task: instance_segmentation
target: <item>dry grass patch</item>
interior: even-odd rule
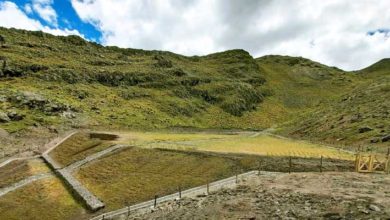
[[[255,132],[224,134],[192,133],[165,133],[151,132],[142,133],[133,132],[121,135],[120,142],[134,144],[144,147],[153,148],[160,148],[186,150],[208,151],[224,153],[239,153],[260,155],[267,156],[287,156],[311,158],[318,158],[322,156],[329,158],[347,160],[353,160],[354,156],[350,153],[337,149],[318,144],[314,144],[309,142],[278,137],[260,133],[256,134]]]
[[[201,132],[193,133],[185,133],[163,132],[119,132],[119,139],[115,142],[120,143],[142,145],[158,142],[172,142],[195,141],[206,140],[219,139],[224,139],[234,137],[230,134],[222,134]]]
[[[115,154],[111,155],[80,169],[75,175],[81,182],[99,198],[103,200],[108,209],[113,209],[120,208],[128,204],[133,204],[151,199],[156,195],[166,195],[177,191],[180,184],[184,188],[189,188],[205,184],[209,181],[213,181],[234,175],[236,168],[241,166],[240,161],[225,157],[209,155],[203,153],[185,152],[156,149],[149,149],[132,147],[121,151]]]
[[[353,154],[336,149],[303,141],[294,140],[275,137],[267,135],[261,135],[253,137],[239,137],[227,140],[211,140],[208,142],[201,142],[194,148],[198,150],[221,152],[236,153],[242,153],[272,156],[289,156],[311,158],[318,158],[322,156],[329,158],[349,160],[353,160],[354,158]]]
[[[83,159],[87,156],[105,149],[113,144],[111,141],[102,140],[97,138],[91,138],[91,134],[84,132],[80,132],[75,134],[69,138],[53,150],[49,155],[54,158],[57,162],[64,166],[67,166],[75,162]]]
[[[22,180],[30,176],[42,173],[49,172],[49,169],[43,161],[39,159],[34,159],[30,160],[19,160],[13,161],[5,166],[0,168],[0,188],[5,187]]]
[[[81,219],[85,218],[85,212],[83,207],[75,201],[62,184],[61,181],[53,177],[51,178],[37,181],[30,184],[15,191],[11,192],[0,198],[0,219],[13,220],[27,219],[32,220],[48,220],[59,219],[66,220]]]

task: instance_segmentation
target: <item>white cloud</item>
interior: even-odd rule
[[[50,24],[54,26],[57,26],[57,16],[56,11],[52,8],[51,4],[53,3],[52,0],[32,0],[32,8],[33,8],[35,12],[37,12],[40,17],[44,20]]]
[[[26,4],[24,7],[25,12],[28,14],[32,14],[33,12],[33,8],[32,10],[31,4]]]
[[[56,35],[77,35],[82,36],[77,30],[61,29],[56,28],[54,29],[43,25],[38,21],[30,18],[20,9],[18,7],[15,3],[7,1],[3,2],[0,2],[0,26],[11,28],[11,27],[16,28],[30,30],[39,30],[50,33]]]
[[[103,32],[103,44],[148,49],[157,49],[168,50],[189,55],[202,54],[229,49],[240,48],[247,50],[254,56],[259,56],[269,54],[280,54],[307,57],[329,65],[334,65],[348,70],[362,68],[384,57],[390,57],[390,40],[383,32],[368,36],[367,31],[390,27],[390,1],[376,0],[331,0],[323,1],[303,0],[299,1],[281,0],[268,1],[264,0],[248,0],[244,1],[230,0],[190,0],[186,1],[164,0],[143,1],[133,0],[72,0],[72,5],[82,20],[93,24]]]

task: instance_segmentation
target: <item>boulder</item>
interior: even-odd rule
[[[22,105],[25,105],[32,109],[40,109],[48,102],[43,96],[30,92],[23,92],[23,93],[15,95],[16,96],[11,97],[11,101],[14,102],[18,103]]]
[[[10,111],[12,112],[8,112],[7,115],[12,121],[19,121],[24,119],[25,115],[17,113],[16,111]]]
[[[373,129],[367,126],[363,127],[362,127],[358,129],[359,134],[360,133],[363,133],[373,130]]]
[[[390,134],[383,136],[381,140],[382,142],[386,142],[390,141]]]
[[[0,112],[0,123],[5,123],[11,121],[11,120],[6,113],[5,113],[1,111]]]
[[[378,212],[382,211],[381,210],[379,207],[373,204],[370,204],[368,208],[373,211]]]

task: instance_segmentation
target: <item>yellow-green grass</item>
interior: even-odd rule
[[[64,166],[70,165],[74,162],[84,159],[88,155],[98,152],[113,144],[109,141],[105,141],[98,139],[94,138],[90,138],[90,134],[85,132],[80,132],[75,134],[69,138],[61,144],[54,149],[50,154],[57,162]]]
[[[241,159],[235,159],[202,153],[190,152],[186,152],[158,149],[151,149],[132,147],[121,151],[81,168],[75,175],[80,181],[84,185],[106,204],[106,211],[122,207],[129,204],[133,204],[151,199],[156,195],[161,196],[172,193],[177,192],[179,184],[183,189],[193,187],[205,184],[209,181],[213,181],[234,175],[239,166],[245,169],[249,169],[250,165],[255,165]]]
[[[225,152],[232,153],[244,153],[261,155],[272,156],[283,156],[306,157],[318,158],[322,156],[324,157],[338,159],[351,160],[354,158],[353,154],[336,149],[323,146],[302,141],[280,138],[267,135],[261,135],[254,137],[238,137],[234,139],[224,140],[213,140],[206,142],[200,142],[194,149],[205,151]]]
[[[37,174],[49,172],[49,169],[43,161],[39,159],[32,159],[30,160],[17,160],[10,163],[5,166],[0,168],[0,188],[5,187],[17,182],[30,176],[36,175]]]
[[[76,202],[63,185],[60,180],[54,177],[51,177],[47,179],[37,181],[0,197],[0,219],[9,220],[19,220],[23,219],[36,220],[52,220],[57,219],[66,220],[83,219],[83,215],[85,215],[85,210],[80,204]]]
[[[353,160],[354,156],[350,153],[337,149],[318,144],[314,144],[309,142],[279,137],[262,133],[238,133],[229,135],[225,134],[190,133],[185,134],[179,133],[163,133],[155,132],[141,133],[133,132],[126,135],[121,135],[120,142],[136,144],[143,147],[149,147],[188,150],[209,151],[225,153],[241,153],[268,156],[282,156],[309,157],[318,158],[322,156],[328,158],[349,160]]]
[[[218,139],[229,138],[233,136],[230,134],[217,133],[207,132],[194,132],[190,133],[180,132],[182,133],[176,132],[168,132],[170,131],[162,132],[139,132],[135,131],[133,132],[118,132],[119,138],[115,143],[120,143],[140,145],[146,145],[150,143],[163,142],[175,142],[190,141],[194,141]]]

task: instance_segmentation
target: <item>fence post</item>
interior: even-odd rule
[[[258,175],[260,175],[261,171],[261,163],[262,162],[258,161]]]
[[[289,157],[289,175],[291,173],[292,165],[292,159],[290,155]]]
[[[102,220],[105,220],[105,215],[103,213]]]
[[[127,219],[129,219],[130,213],[130,205],[128,205]]]
[[[322,173],[323,160],[323,156],[321,154],[320,163],[320,173]]]
[[[180,200],[182,196],[181,191],[181,185],[179,185],[179,198]]]
[[[209,195],[209,181],[207,181],[207,195]]]
[[[238,171],[236,171],[236,176],[235,174],[236,180],[236,184],[238,184]]]
[[[155,209],[157,205],[157,201],[158,195],[155,195],[154,203],[154,207]]]

